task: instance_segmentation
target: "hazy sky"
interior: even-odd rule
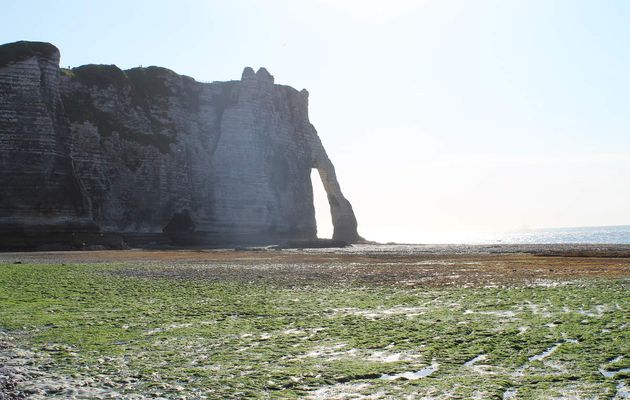
[[[310,90],[310,116],[335,165],[344,192],[355,208],[361,234],[371,240],[436,242],[462,239],[470,233],[536,227],[630,224],[630,1],[580,0],[475,0],[408,0],[149,1],[5,1],[0,18],[0,43],[23,39],[50,41],[62,50],[62,66],[112,62],[123,68],[160,65],[203,81],[239,79],[244,66],[265,67],[276,77],[276,82]],[[330,234],[330,225],[320,217],[325,211],[321,196],[317,203],[321,235]]]

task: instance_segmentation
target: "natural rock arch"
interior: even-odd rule
[[[327,195],[333,227],[333,240],[339,240],[351,243],[355,243],[363,239],[357,233],[357,221],[350,202],[344,197],[337,179],[334,166],[321,146],[321,151],[316,159],[313,167],[317,170]]]
[[[124,71],[113,65],[89,65],[66,70],[59,68],[59,50],[47,43],[20,42],[0,46],[0,92],[12,94],[0,100],[0,114],[5,120],[0,124],[2,167],[0,171],[0,233],[71,232],[99,231],[103,234],[150,237],[165,235],[193,243],[280,243],[287,240],[316,238],[316,224],[313,205],[311,170],[317,169],[327,195],[334,229],[333,238],[350,243],[361,241],[352,207],[341,191],[334,168],[308,115],[308,91],[277,84],[267,70],[246,68],[240,81],[202,83],[160,67],[138,68]]]

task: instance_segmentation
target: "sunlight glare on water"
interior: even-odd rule
[[[630,226],[620,226],[583,227],[561,228],[531,229],[518,231],[493,233],[487,232],[472,232],[436,233],[426,232],[416,235],[406,235],[405,239],[398,242],[411,243],[434,244],[575,244],[579,243],[594,244],[630,244]]]

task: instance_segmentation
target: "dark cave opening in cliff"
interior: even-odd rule
[[[313,195],[316,221],[317,225],[317,236],[320,238],[332,238],[333,232],[333,227],[330,206],[328,202],[327,195],[317,169],[311,169],[311,179],[313,191]]]

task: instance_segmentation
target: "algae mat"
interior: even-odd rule
[[[537,257],[526,254],[388,254],[290,251],[248,252],[205,252],[131,252],[51,253],[43,256],[19,254],[3,255],[0,277],[0,397],[65,398],[429,398],[627,398],[630,373],[629,258],[582,257]]]

